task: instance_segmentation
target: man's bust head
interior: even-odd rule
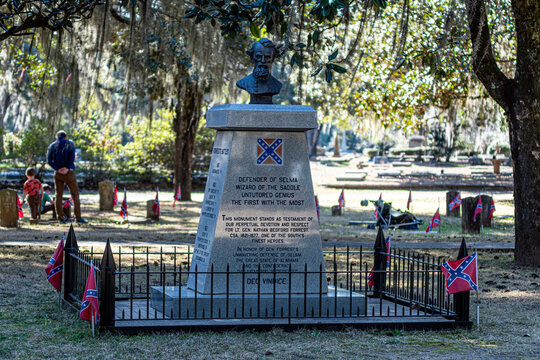
[[[253,73],[237,82],[237,86],[242,89],[247,91],[251,96],[250,104],[272,104],[272,96],[280,92],[282,84],[271,75],[271,70],[274,59],[278,56],[278,52],[274,44],[270,40],[263,38],[253,44],[251,48],[247,52],[254,64]]]

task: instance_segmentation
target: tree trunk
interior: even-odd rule
[[[201,115],[201,110],[203,95],[203,86],[190,79],[183,79],[177,82],[177,102],[175,110],[175,117],[173,121],[173,129],[175,133],[175,156],[174,179],[174,192],[178,189],[178,185],[181,184],[181,200],[191,200],[192,184],[192,163],[195,139]]]
[[[8,108],[11,102],[12,97],[10,93],[7,89],[4,89],[3,95],[1,99],[0,112],[0,157],[4,158],[4,119],[6,116]]]
[[[317,129],[313,129],[306,131],[307,144],[308,150],[308,156],[310,159],[314,157],[317,157],[317,146],[321,128],[322,128],[322,124],[320,124]]]
[[[514,79],[508,79],[498,67],[493,54],[485,4],[485,0],[465,0],[472,45],[472,68],[490,95],[505,111],[508,121],[513,164],[515,219],[515,256],[516,262],[523,265],[540,266],[540,193],[540,101],[540,29],[540,3],[536,0],[511,0],[514,18],[516,38],[516,66]]]

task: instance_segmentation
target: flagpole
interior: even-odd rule
[[[61,307],[61,292],[59,291],[57,291],[58,295],[58,305],[60,309]]]
[[[91,317],[91,324],[92,332],[92,336],[95,337],[94,321],[94,315],[92,312]]]
[[[476,310],[477,320],[477,328],[480,329],[479,322],[480,318],[479,313],[479,297],[478,290],[476,290],[477,306]]]

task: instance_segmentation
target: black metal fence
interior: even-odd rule
[[[198,322],[203,325],[213,320],[233,320],[243,319],[251,323],[274,325],[298,323],[337,324],[348,324],[376,322],[402,322],[423,320],[429,322],[468,326],[469,297],[446,295],[444,277],[439,267],[446,259],[412,251],[393,249],[388,253],[382,239],[379,235],[373,249],[343,247],[324,250],[324,269],[321,263],[318,269],[309,269],[306,263],[301,270],[290,267],[286,270],[262,270],[260,266],[255,270],[231,270],[228,265],[225,270],[216,271],[212,266],[206,271],[201,271],[196,267],[190,272],[191,247],[182,252],[176,247],[166,250],[152,251],[148,248],[120,248],[114,253],[108,241],[103,253],[79,251],[74,234],[71,229],[66,243],[64,299],[76,306],[80,305],[91,260],[95,263],[100,307],[100,327],[111,329],[133,326],[152,328],[166,324],[169,328]],[[202,295],[197,287],[200,276],[209,277],[211,292]],[[245,285],[246,277],[256,278],[257,289],[249,291]],[[271,291],[260,289],[263,278],[274,279]],[[287,288],[276,291],[276,278],[287,278]],[[241,290],[232,291],[231,281],[242,280]],[[212,292],[218,282],[225,292]],[[191,289],[186,286],[192,276]]]

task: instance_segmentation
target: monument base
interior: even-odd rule
[[[167,318],[178,319],[180,314],[180,319],[207,318],[274,318],[289,317],[289,301],[292,310],[291,317],[329,317],[358,316],[366,314],[365,301],[365,296],[359,293],[349,291],[341,288],[337,288],[337,294],[334,286],[328,286],[328,293],[322,294],[291,294],[290,299],[288,294],[263,294],[259,297],[255,294],[235,295],[213,295],[199,294],[186,287],[170,286],[165,286],[165,300],[163,296],[163,286],[151,286],[150,291],[151,307],[164,314]],[[181,297],[179,302],[179,290],[181,290]]]

